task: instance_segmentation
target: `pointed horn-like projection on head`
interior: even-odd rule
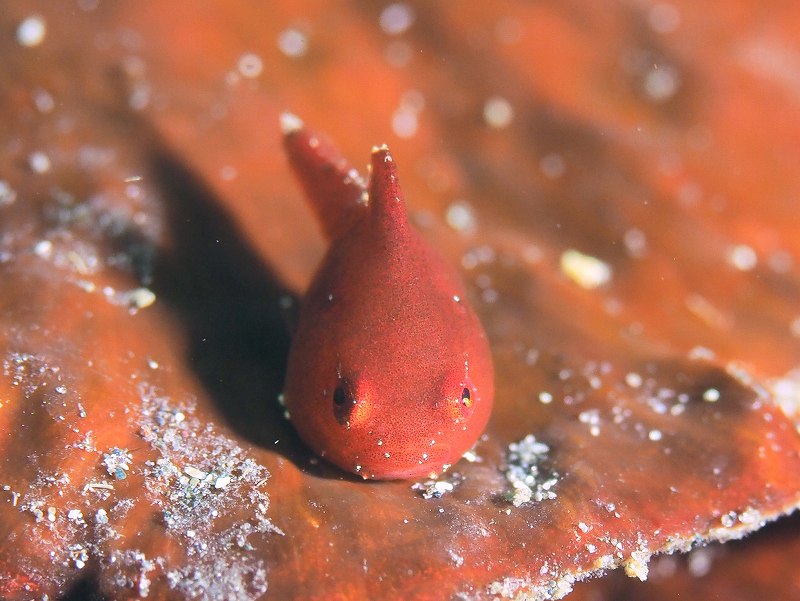
[[[336,147],[325,138],[308,129],[300,118],[289,112],[283,112],[280,117],[280,122],[284,144],[290,164],[298,178],[327,238],[332,241],[349,229],[351,223],[363,205],[366,189],[365,183],[361,176],[348,162]]]
[[[373,147],[371,159],[371,172],[369,186],[369,209],[373,218],[383,221],[388,225],[396,226],[406,223],[407,219],[405,203],[397,174],[397,167],[387,146],[383,145],[379,147]]]

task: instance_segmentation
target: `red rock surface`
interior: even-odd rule
[[[438,599],[549,598],[568,593],[573,581],[621,564],[630,575],[645,577],[649,555],[738,536],[794,509],[800,499],[800,438],[797,433],[800,293],[796,166],[800,157],[798,9],[793,3],[730,2],[715,8],[684,2],[406,4],[396,15],[373,3],[104,3],[82,0],[74,4],[6,2],[0,39],[0,303],[2,367],[0,382],[0,598],[19,599],[100,594],[110,598]],[[323,252],[323,242],[282,155],[276,116],[287,107],[332,137],[356,165],[375,143],[389,142],[400,168],[409,207],[424,236],[459,266],[492,343],[497,371],[495,412],[473,462],[461,461],[431,499],[407,482],[363,483],[317,461],[295,437],[278,404],[296,303]],[[790,517],[750,540],[656,560],[645,584],[612,576],[576,586],[574,598],[793,598],[799,591],[792,558],[799,538]],[[508,494],[527,468],[531,490]]]

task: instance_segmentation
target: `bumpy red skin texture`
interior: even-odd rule
[[[489,420],[494,394],[492,358],[484,330],[467,302],[457,274],[409,223],[393,160],[387,148],[373,149],[368,203],[362,195],[364,187],[334,147],[302,127],[286,133],[285,144],[290,160],[330,240],[330,247],[304,299],[289,358],[284,400],[295,428],[306,443],[322,457],[341,468],[369,479],[396,479],[421,477],[444,471],[474,444]]]

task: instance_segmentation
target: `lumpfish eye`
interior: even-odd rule
[[[471,394],[469,389],[465,387],[462,392],[461,397],[461,403],[466,407],[470,407],[472,404]]]
[[[348,428],[350,427],[350,418],[352,413],[356,406],[356,401],[353,387],[347,379],[340,379],[332,394],[332,408],[334,417],[339,424]]]
[[[346,400],[346,395],[344,390],[342,386],[337,386],[333,393],[333,402],[338,406],[343,406]]]

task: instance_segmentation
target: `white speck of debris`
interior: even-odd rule
[[[704,401],[709,402],[717,402],[720,398],[720,391],[714,388],[710,388],[705,390],[702,396]]]
[[[544,254],[542,250],[539,246],[532,244],[527,244],[522,251],[522,256],[525,261],[530,264],[536,264],[542,261]]]
[[[700,548],[693,551],[689,554],[688,561],[688,566],[689,572],[696,578],[704,577],[710,570],[712,566],[712,555],[709,549]]]
[[[558,481],[559,476],[556,472],[546,473],[541,469],[541,463],[546,459],[549,452],[549,446],[536,440],[535,436],[529,434],[523,439],[508,446],[506,471],[505,476],[511,487],[505,494],[506,499],[512,503],[516,508],[528,503],[555,499],[557,495],[553,489]]]
[[[185,414],[179,411],[177,411],[174,415],[173,419],[176,424],[179,424],[184,421],[185,418]]]
[[[732,317],[724,313],[705,297],[699,294],[689,294],[685,300],[686,307],[692,313],[711,327],[722,330],[729,329],[732,325]]]
[[[588,533],[591,528],[586,524],[583,522],[579,522],[578,524],[578,528],[584,533]]]
[[[184,469],[184,473],[185,473],[192,478],[197,478],[195,479],[201,480],[205,479],[208,473],[192,466],[186,466]]]
[[[761,514],[756,509],[750,508],[739,514],[738,520],[743,524],[750,525],[758,523],[763,522],[763,518]]]
[[[461,567],[464,562],[464,557],[460,555],[453,550],[449,548],[448,553],[450,558],[453,562],[456,567]]]
[[[553,395],[550,393],[546,391],[541,391],[538,396],[539,401],[543,404],[548,404],[552,403],[553,399]]]
[[[452,203],[448,206],[445,217],[447,223],[453,230],[464,233],[474,232],[476,228],[476,219],[471,206],[464,201],[460,200]]]
[[[496,257],[496,252],[490,245],[482,245],[478,247],[471,249],[463,255],[461,263],[465,269],[473,269],[481,264],[490,264],[494,262]]]
[[[134,184],[130,184],[125,187],[125,195],[132,200],[136,200],[142,197],[144,192],[143,188],[141,186]],[[136,223],[139,224],[146,222],[147,216],[141,212],[137,212],[133,217]]]
[[[634,258],[641,258],[647,253],[647,242],[645,234],[640,230],[636,228],[631,228],[624,233],[623,238],[623,242],[629,255]]]
[[[562,272],[574,282],[586,289],[594,289],[606,283],[611,279],[612,271],[610,266],[596,257],[590,256],[573,249],[569,249],[562,254],[560,264]]]
[[[148,366],[149,368],[154,370],[159,368],[159,363],[156,361],[152,359],[148,359]]]
[[[35,245],[33,250],[35,254],[39,257],[43,259],[47,259],[51,257],[53,249],[53,243],[49,240],[41,240]]]
[[[263,72],[263,62],[260,56],[254,53],[244,53],[239,59],[237,63],[237,70],[242,76],[249,79],[256,78]]]
[[[90,490],[114,490],[113,485],[107,483],[99,482],[89,482],[84,486],[83,491],[84,493]]]
[[[0,207],[8,206],[14,203],[17,197],[16,191],[4,180],[0,180]]]
[[[648,576],[648,563],[651,557],[651,553],[646,549],[641,549],[632,552],[630,556],[623,563],[624,569],[627,576],[637,578],[641,581],[646,581]]]
[[[543,175],[549,179],[554,180],[563,176],[566,170],[566,162],[562,155],[557,153],[549,153],[541,158],[539,162],[539,168]]]
[[[779,250],[772,253],[768,258],[767,262],[770,268],[776,273],[784,274],[790,272],[792,269],[794,264],[794,260],[791,254],[786,251]]]
[[[30,168],[34,173],[41,174],[48,172],[51,167],[51,161],[47,154],[41,151],[35,151],[28,156],[28,164]]]
[[[455,487],[454,483],[444,480],[440,481],[436,480],[428,480],[423,483],[416,483],[411,486],[412,490],[419,492],[422,497],[426,499],[439,498],[453,491]]]
[[[742,244],[730,247],[727,251],[726,258],[729,265],[740,271],[750,271],[756,267],[758,260],[755,250],[749,246]]]
[[[137,58],[130,61],[135,65],[130,72],[135,75],[128,92],[128,104],[133,110],[138,111],[144,110],[149,105],[152,98],[152,88],[151,83],[144,79],[144,70],[145,72],[144,62]]]
[[[214,489],[223,489],[231,482],[232,478],[227,475],[223,476],[220,476],[215,480],[214,485]]]
[[[421,112],[425,107],[426,102],[423,93],[416,89],[412,89],[405,92],[402,96],[400,100],[399,106],[404,109],[416,113]]]
[[[484,301],[485,302],[490,304],[497,301],[498,295],[497,291],[493,289],[487,289],[482,292],[481,296]]]
[[[589,432],[591,436],[596,437],[600,435],[600,414],[598,409],[589,409],[581,412],[578,416],[579,422],[589,425]]]
[[[463,454],[462,457],[464,460],[470,463],[477,463],[483,461],[474,449],[470,449]],[[425,453],[423,455],[423,459],[427,460],[429,454]]]
[[[152,305],[156,301],[156,296],[154,292],[147,288],[141,287],[120,294],[120,299],[123,304],[127,304],[130,308],[136,310],[146,308]]]
[[[415,18],[415,14],[411,6],[401,2],[397,2],[389,5],[382,10],[379,19],[379,25],[384,32],[389,35],[399,35],[404,33],[413,25]]]
[[[680,78],[677,70],[671,66],[665,65],[654,65],[647,72],[644,78],[644,91],[650,99],[656,102],[663,102],[668,100],[674,96],[680,84]]]
[[[696,346],[691,349],[688,354],[688,359],[695,361],[701,360],[702,361],[711,361],[715,359],[716,353],[712,350],[706,347],[700,346]]]
[[[769,387],[775,398],[776,403],[787,417],[795,421],[798,425],[798,431],[800,431],[800,369],[796,369],[791,371],[782,378],[774,379],[769,382]]]
[[[83,516],[81,510],[77,509],[70,509],[67,514],[67,518],[71,520],[79,520],[83,518]]]
[[[278,306],[282,309],[290,309],[294,304],[294,299],[287,294],[285,294],[278,299]]]
[[[37,15],[33,15],[23,20],[17,28],[16,33],[17,42],[21,45],[27,47],[36,47],[44,41],[46,34],[46,24],[43,18]]]
[[[685,413],[686,407],[684,404],[679,403],[672,406],[669,411],[672,416],[677,416],[681,415]]]
[[[625,377],[625,381],[628,386],[632,388],[638,388],[642,385],[643,381],[641,376],[637,373],[633,372],[629,372]]]
[[[44,114],[50,113],[55,107],[55,102],[51,94],[42,89],[38,89],[33,92],[33,100],[37,110]]]
[[[791,334],[795,337],[800,338],[800,316],[796,316],[792,321],[789,327]]]
[[[232,181],[237,178],[238,174],[238,169],[234,166],[230,165],[226,165],[222,167],[221,166],[219,174],[222,180],[227,182]]]
[[[130,465],[132,461],[132,455],[127,449],[112,448],[109,452],[104,454],[103,462],[109,475],[113,476],[119,480],[125,479],[127,476],[126,472],[130,469]]]
[[[304,122],[299,117],[292,113],[284,110],[279,116],[279,120],[281,131],[285,136],[300,130],[304,127]]]
[[[67,393],[67,387],[63,385],[59,385],[55,387],[55,391],[59,394],[63,395]]]
[[[738,516],[739,515],[735,512],[732,511],[722,515],[720,519],[721,522],[724,527],[729,528],[733,527],[736,523]]]
[[[656,442],[662,440],[662,432],[659,430],[655,429],[648,431],[648,440]]]
[[[88,293],[93,293],[96,289],[95,283],[87,280],[75,280],[75,284],[81,289]]]
[[[451,492],[454,488],[453,484],[449,482],[443,481],[437,481],[434,485],[435,490],[442,493]]]
[[[680,14],[677,8],[671,4],[664,2],[653,5],[648,14],[648,20],[651,27],[655,32],[664,34],[673,32],[677,29],[680,23]]]
[[[510,102],[506,99],[500,96],[493,96],[486,100],[483,109],[483,117],[486,124],[495,129],[503,129],[510,125],[514,118],[514,109]]]
[[[280,33],[277,41],[279,50],[288,57],[297,58],[304,56],[308,50],[308,39],[306,35],[297,29],[289,28]]]
[[[55,521],[56,517],[56,508],[54,507],[49,507],[47,511],[47,517],[48,521],[53,522]]]
[[[398,137],[407,139],[412,137],[417,133],[418,127],[418,112],[401,107],[393,113],[391,125],[394,132]]]

